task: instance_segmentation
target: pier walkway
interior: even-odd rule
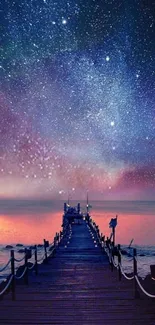
[[[29,277],[29,285],[19,284],[16,289],[16,300],[12,301],[10,292],[4,296],[0,303],[0,324],[17,325],[44,325],[61,324],[76,325],[136,325],[155,325],[155,301],[142,295],[140,299],[135,299],[133,293],[133,284],[125,279],[118,281],[118,275],[116,271],[112,272],[110,270],[108,258],[106,254],[97,243],[86,222],[82,221],[81,225],[73,224],[66,242],[62,241],[56,250],[55,256],[48,259],[48,264],[43,264],[39,265],[39,273],[37,277],[33,272]]]

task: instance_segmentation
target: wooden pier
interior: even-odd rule
[[[33,270],[29,275],[28,286],[22,283],[16,286],[15,300],[13,302],[11,293],[5,294],[0,303],[0,324],[17,325],[50,325],[54,324],[83,325],[143,325],[155,325],[155,300],[147,297],[141,293],[140,299],[134,299],[134,284],[124,278],[120,281],[118,279],[118,271],[111,272],[108,258],[105,252],[99,244],[97,236],[86,221],[82,220],[80,224],[73,224],[67,234],[56,248],[56,254],[48,258],[48,263],[38,264],[38,276]]]

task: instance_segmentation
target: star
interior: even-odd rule
[[[106,61],[109,62],[110,61],[110,57],[108,56],[106,56]]]
[[[100,193],[113,199],[120,197],[126,198],[128,192],[131,199],[154,199],[155,192],[154,167],[155,156],[154,145],[155,69],[154,40],[155,27],[152,6],[151,2],[146,1],[145,6],[139,5],[140,1],[136,2],[117,5],[114,1],[82,1],[37,0],[37,6],[34,0],[29,7],[23,0],[19,6],[13,5],[8,8],[8,1],[4,1],[1,61],[0,65],[1,81],[0,104],[1,108],[0,129],[1,142],[0,149],[0,168],[1,172],[0,187],[0,196],[5,197],[31,196],[36,197],[40,196],[61,199],[61,192],[69,188],[76,193],[77,197],[83,198],[83,192],[88,187],[93,193],[93,198],[100,199]],[[26,189],[29,183],[32,189]],[[113,190],[109,192],[109,183]]]
[[[67,20],[66,19],[62,19],[62,24],[65,25],[67,24]]]

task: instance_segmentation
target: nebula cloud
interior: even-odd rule
[[[2,44],[0,70],[1,75],[0,94],[0,198],[48,198],[65,199],[69,190],[73,197],[83,198],[88,188],[94,199],[133,199],[154,200],[155,191],[155,95],[154,91],[155,81],[155,51],[154,44],[155,18],[152,10],[153,2],[144,4],[140,1],[128,3],[120,0],[116,1],[88,1],[32,0],[30,4],[25,0],[18,2],[11,2],[6,0],[3,6],[2,37]]]

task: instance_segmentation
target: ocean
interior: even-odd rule
[[[110,235],[109,221],[117,215],[118,217],[118,223],[116,229],[116,244],[120,244],[122,248],[128,251],[129,255],[132,255],[133,247],[137,248],[138,274],[143,278],[150,273],[150,265],[155,264],[155,229],[154,225],[155,221],[155,201],[91,201],[91,206],[90,213],[93,219],[99,226],[100,230],[106,237]],[[22,200],[1,200],[0,205],[0,267],[1,269],[10,258],[10,249],[6,249],[6,245],[12,245],[16,252],[15,253],[17,258],[21,258],[23,254],[17,252],[21,247],[17,247],[16,244],[21,244],[25,247],[35,244],[42,244],[44,238],[52,242],[54,237],[55,233],[61,230],[63,207],[63,201],[56,201]],[[130,256],[123,255],[122,257],[123,267],[125,272],[132,272],[133,266],[133,262]],[[0,273],[0,281],[4,280],[10,272],[9,268],[5,271]],[[86,201],[81,201],[81,209],[85,211]],[[132,239],[132,244],[130,250],[127,249]],[[70,205],[74,205],[78,202],[72,201]]]

